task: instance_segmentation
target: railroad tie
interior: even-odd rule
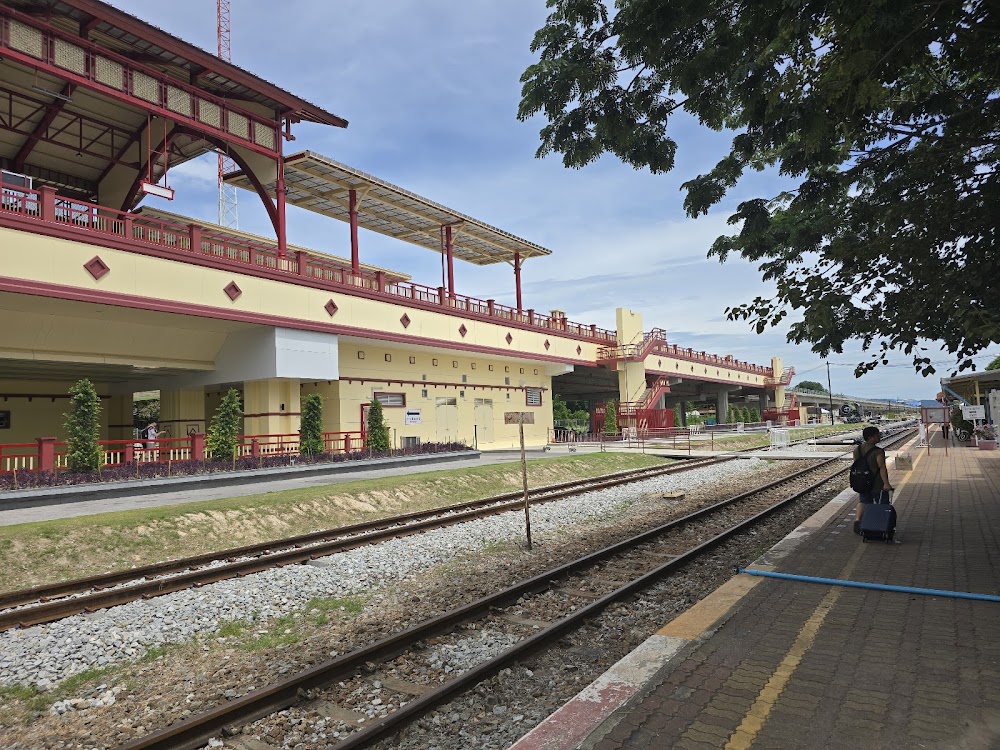
[[[382,675],[378,678],[382,683],[383,687],[394,692],[406,695],[415,696],[420,696],[432,690],[434,686],[414,683],[391,676]]]
[[[519,617],[514,615],[506,614],[502,614],[501,619],[511,623],[525,626],[537,629],[543,629],[549,627],[552,623],[548,621]]]
[[[367,720],[369,717],[362,713],[341,707],[326,701],[322,701],[317,703],[313,706],[317,713],[325,719],[335,721],[339,721],[352,726],[357,726],[363,720]]]

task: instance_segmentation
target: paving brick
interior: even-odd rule
[[[802,583],[768,580],[755,587],[710,638],[696,647],[633,712],[633,726],[623,721],[594,748],[599,750],[721,747],[760,695],[777,699],[753,745],[754,750],[801,748],[808,750],[879,750],[921,746],[944,748],[963,736],[966,727],[986,725],[1000,699],[1000,608],[991,603],[843,588],[780,695],[761,693],[821,601],[834,589]],[[896,506],[900,516],[899,545],[859,545],[856,537],[848,532],[852,510],[849,504],[807,544],[783,560],[781,571],[905,585],[976,591],[995,591],[1000,533],[1000,463],[993,454],[953,449],[946,460],[941,450],[920,457]],[[845,573],[845,565],[856,551],[860,556],[855,570]]]

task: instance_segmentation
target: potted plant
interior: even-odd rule
[[[976,428],[974,432],[978,440],[978,445],[980,450],[995,450],[997,446],[997,439],[998,431],[996,426],[992,425],[984,425]]]

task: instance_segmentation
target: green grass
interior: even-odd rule
[[[437,471],[205,501],[0,527],[0,591],[7,591],[260,542],[404,512],[438,507],[515,490],[520,486],[520,465],[509,463]],[[593,453],[531,460],[528,465],[530,487],[661,464],[662,458],[637,454]]]
[[[67,678],[50,690],[42,691],[33,686],[21,684],[0,687],[0,709],[13,720],[28,724],[39,715],[45,713],[51,705],[61,700],[80,696],[82,689],[103,680],[109,676],[123,671],[119,665],[103,668],[92,668]]]
[[[304,609],[308,614],[310,620],[317,625],[326,625],[329,621],[329,613],[342,612],[353,617],[362,611],[364,603],[361,599],[353,598],[346,599],[334,598],[313,598],[305,605]]]

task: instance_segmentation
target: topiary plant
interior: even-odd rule
[[[320,454],[324,451],[323,436],[323,398],[318,394],[311,394],[302,399],[299,451],[301,455],[311,456]]]
[[[101,404],[95,388],[89,379],[82,379],[68,390],[71,397],[69,413],[63,415],[66,417],[65,427],[68,439],[67,464],[70,470],[76,472],[98,470],[102,462],[102,453],[99,445]]]
[[[618,431],[616,405],[616,401],[609,401],[607,404],[604,422],[603,432],[607,435],[617,435]]]
[[[385,422],[382,405],[378,400],[373,400],[368,410],[367,425],[367,446],[369,450],[378,451],[385,451],[389,450],[389,438],[388,427]]]
[[[230,388],[222,400],[213,417],[206,439],[206,446],[209,456],[215,460],[232,459],[235,455],[239,435],[242,431],[242,410],[240,402],[240,393],[234,388]]]

